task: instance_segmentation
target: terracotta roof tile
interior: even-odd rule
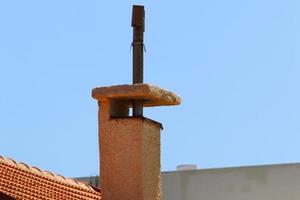
[[[50,172],[42,170],[36,167],[31,167],[26,164],[17,162],[12,159],[0,156],[0,192],[4,193],[8,195],[17,199],[26,200],[64,200],[62,199],[71,200],[100,200],[100,192],[95,188],[72,179],[64,177],[60,175],[56,175]]]

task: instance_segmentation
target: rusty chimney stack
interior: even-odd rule
[[[100,179],[101,199],[106,200],[161,200],[161,194],[160,150],[160,133],[162,126],[159,122],[143,117],[143,107],[163,106],[176,105],[180,104],[180,98],[173,93],[155,86],[143,83],[143,44],[144,22],[144,6],[134,6],[133,10],[132,25],[134,29],[133,38],[133,85],[117,85],[113,86],[96,88],[92,90],[92,97],[98,101],[99,109],[98,115],[99,131],[100,171]],[[129,116],[129,109],[133,107],[133,116]]]

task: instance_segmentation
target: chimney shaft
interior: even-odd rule
[[[170,92],[157,87],[146,84],[136,84],[132,85],[125,85],[97,88],[92,91],[93,98],[97,99],[99,103],[99,136],[100,158],[100,177],[101,199],[106,200],[161,200],[160,144],[160,136],[161,124],[145,117],[133,117],[125,116],[128,110],[132,100],[138,100],[143,103],[143,106],[151,106],[176,105],[180,103],[180,98]]]

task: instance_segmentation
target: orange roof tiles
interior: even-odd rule
[[[75,180],[71,179],[45,171],[35,167],[31,167],[23,163],[19,163],[11,159],[0,156],[0,193],[4,193],[14,198],[22,200],[99,200],[101,199],[99,190],[88,185],[79,182]]]

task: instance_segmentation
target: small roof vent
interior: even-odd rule
[[[198,169],[197,168],[197,165],[195,164],[184,164],[182,165],[178,165],[176,168],[177,171],[194,170]]]

